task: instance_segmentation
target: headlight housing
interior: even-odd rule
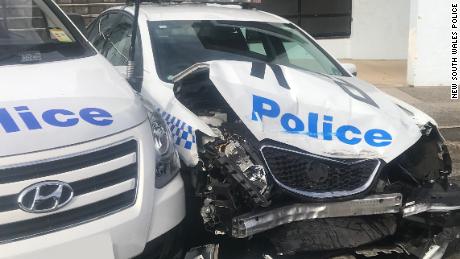
[[[155,188],[162,188],[168,184],[172,180],[176,177],[180,170],[180,160],[176,149],[172,139],[172,135],[169,129],[164,120],[158,112],[150,112],[148,116],[149,119],[154,141],[154,148],[158,155],[156,163],[155,180]]]

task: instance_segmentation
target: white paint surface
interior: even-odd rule
[[[408,67],[408,84],[415,86],[446,86],[450,85],[450,50],[450,12],[451,1],[411,0],[409,44]]]
[[[352,15],[353,17],[351,37],[347,39],[329,39],[319,40],[320,44],[333,54],[337,58],[367,59],[406,59],[408,46],[409,18],[410,4],[410,0],[353,0]]]

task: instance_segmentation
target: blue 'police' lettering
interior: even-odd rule
[[[101,126],[107,126],[111,124],[113,122],[111,114],[104,110],[99,108],[85,108],[80,111],[80,117],[84,120],[94,125]]]
[[[6,133],[8,133],[17,132],[21,130],[19,128],[11,116],[5,108],[0,108],[0,125],[2,126]]]
[[[280,112],[280,108],[278,104],[274,101],[266,98],[254,95],[253,96],[253,107],[252,120],[258,121],[258,118],[263,121],[263,117],[268,117],[275,118],[279,116]]]
[[[348,145],[356,145],[360,143],[364,140],[368,145],[375,147],[384,147],[390,145],[393,139],[390,133],[382,129],[373,129],[363,132],[357,127],[352,125],[344,125],[337,128],[336,132],[333,132],[334,117],[329,115],[325,115],[322,118],[322,131],[319,130],[319,113],[310,112],[308,116],[308,123],[305,123],[302,119],[292,113],[281,114],[281,106],[275,101],[261,96],[253,95],[253,100],[252,121],[263,121],[264,118],[271,119],[276,119],[280,117],[280,125],[286,132],[293,133],[301,133],[313,138],[319,139],[320,135],[324,141],[332,141],[335,137],[341,142]],[[305,125],[309,125],[307,130],[305,133]]]
[[[309,136],[314,138],[318,138],[318,114],[314,113],[309,113],[308,120],[308,134]]]
[[[281,124],[286,131],[293,132],[303,132],[305,127],[303,122],[296,116],[292,114],[288,113],[286,114],[284,114],[281,118]],[[293,124],[293,126],[290,125],[290,122],[294,123]]]
[[[365,137],[366,142],[373,146],[378,147],[382,147],[390,145],[392,140],[392,136],[387,132],[383,130],[379,129],[373,129],[366,132]]]
[[[338,139],[344,143],[347,144],[351,145],[355,145],[361,142],[362,138],[356,136],[359,136],[362,134],[360,130],[357,128],[353,126],[349,125],[345,125],[338,128],[336,134]],[[347,137],[347,133],[349,132],[354,135],[355,135],[355,137]]]
[[[69,127],[74,126],[79,123],[79,119],[75,117],[75,113],[72,112],[64,109],[54,109],[46,111],[45,111],[42,116],[43,120],[50,125],[58,127]],[[59,115],[60,119],[58,119],[58,115]]]
[[[323,131],[323,136],[324,140],[331,141],[333,140],[332,125],[333,117],[331,116],[324,116]]]
[[[111,114],[104,109],[96,108],[83,108],[77,113],[71,111],[66,109],[52,109],[42,112],[40,116],[37,116],[26,106],[18,106],[13,108],[17,114],[15,117],[11,112],[13,109],[9,110],[5,108],[0,108],[0,133],[3,131],[7,133],[13,133],[21,131],[21,129],[36,130],[43,129],[44,124],[56,127],[70,127],[75,126],[82,121],[95,126],[110,126],[113,122],[113,118]],[[15,118],[20,118],[20,120],[16,122]],[[40,117],[42,120],[38,121]]]
[[[29,130],[33,130],[40,129],[42,128],[39,122],[29,110],[30,109],[26,106],[18,106],[20,107],[15,107],[15,109],[18,113],[21,118],[24,122]]]

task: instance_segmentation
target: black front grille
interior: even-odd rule
[[[128,142],[105,149],[100,150],[77,156],[42,163],[19,167],[14,167],[0,170],[0,184],[16,182],[53,175],[86,167],[92,166],[98,164],[109,161],[115,158],[123,156],[137,151],[137,142],[133,140]]]
[[[268,168],[276,182],[282,187],[292,192],[311,198],[329,198],[350,196],[365,191],[371,184],[377,174],[380,161],[376,159],[368,160],[338,160],[319,157],[304,153],[269,146],[262,148],[262,153]]]
[[[23,220],[13,220],[13,222],[0,222],[0,243],[26,238],[47,233],[93,220],[110,214],[133,205],[136,199],[136,194],[138,174],[137,151],[137,143],[134,139],[126,142],[95,151],[56,160],[26,166],[10,168],[0,170],[0,187],[26,180],[45,177],[50,180],[54,180],[53,176],[101,164],[108,165],[114,160],[127,156],[136,157],[135,161],[131,160],[116,170],[109,171],[90,177],[85,174],[80,179],[68,183],[74,191],[74,199],[78,199],[82,195],[91,195],[91,193],[129,181],[134,182],[134,187],[130,185],[129,189],[119,191],[104,199],[62,212],[57,211],[52,214],[31,214],[36,216],[31,219]],[[22,190],[17,190],[17,194],[0,197],[0,214],[20,210],[17,200]]]

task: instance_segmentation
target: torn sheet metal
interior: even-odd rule
[[[454,185],[450,186],[445,190],[441,189],[440,187],[435,185],[432,189],[420,189],[413,193],[411,197],[409,197],[403,207],[402,212],[403,217],[408,217],[426,212],[433,213],[449,213],[451,212],[460,211],[460,201],[458,197],[460,197],[460,188]]]

